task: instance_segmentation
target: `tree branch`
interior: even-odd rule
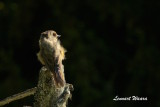
[[[14,101],[17,100],[21,99],[28,96],[33,95],[36,91],[37,88],[35,87],[36,88],[32,88],[25,91],[11,96],[4,99],[5,100],[0,101],[0,106],[2,106],[9,103]]]
[[[70,84],[66,83],[64,87],[57,87],[54,80],[54,76],[53,76],[52,72],[48,71],[46,67],[42,67],[39,74],[39,80],[37,88],[37,90],[34,97],[35,99],[34,107],[66,107],[66,105],[69,97],[70,99],[71,97],[71,92],[69,91],[73,91],[73,86]]]

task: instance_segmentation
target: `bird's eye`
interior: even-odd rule
[[[53,36],[57,37],[55,36],[58,35],[54,32],[53,31]]]

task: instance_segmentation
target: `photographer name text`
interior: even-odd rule
[[[113,100],[116,101],[147,101],[148,100],[147,97],[141,97],[137,96],[123,97],[116,96]]]

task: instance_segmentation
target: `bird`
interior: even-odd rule
[[[59,87],[63,87],[65,85],[66,81],[65,82],[64,67],[62,63],[62,60],[66,59],[65,58],[65,54],[66,50],[61,44],[59,39],[60,35],[59,35],[53,30],[48,30],[46,31],[41,33],[40,39],[39,42],[40,51],[37,54],[38,60],[43,64],[41,65],[45,65],[47,69],[53,73],[54,78],[56,85],[57,86]]]

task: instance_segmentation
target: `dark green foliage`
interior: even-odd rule
[[[96,1],[92,0],[73,0],[69,1],[53,0],[7,0],[3,1],[0,1],[0,44],[1,42],[0,51],[0,99],[32,87],[36,85],[38,80],[38,73],[41,67],[41,66],[37,59],[36,54],[39,49],[38,42],[40,33],[46,30],[52,29],[62,36],[60,39],[63,45],[68,51],[66,54],[66,61],[64,61],[66,80],[70,83],[74,85],[75,90],[73,93],[73,100],[69,104],[70,107],[121,107],[119,106],[127,107],[144,106],[153,107],[160,106],[160,95],[159,91],[160,89],[159,85],[160,81],[160,41],[159,33],[160,17],[159,12],[160,2],[140,0],[121,1],[103,0]],[[131,101],[120,101],[116,102],[112,100],[117,94],[120,97],[136,96],[143,97],[148,97],[148,101],[136,101],[136,104]],[[24,105],[31,105],[33,101],[32,97],[13,102],[5,107],[18,107]]]

